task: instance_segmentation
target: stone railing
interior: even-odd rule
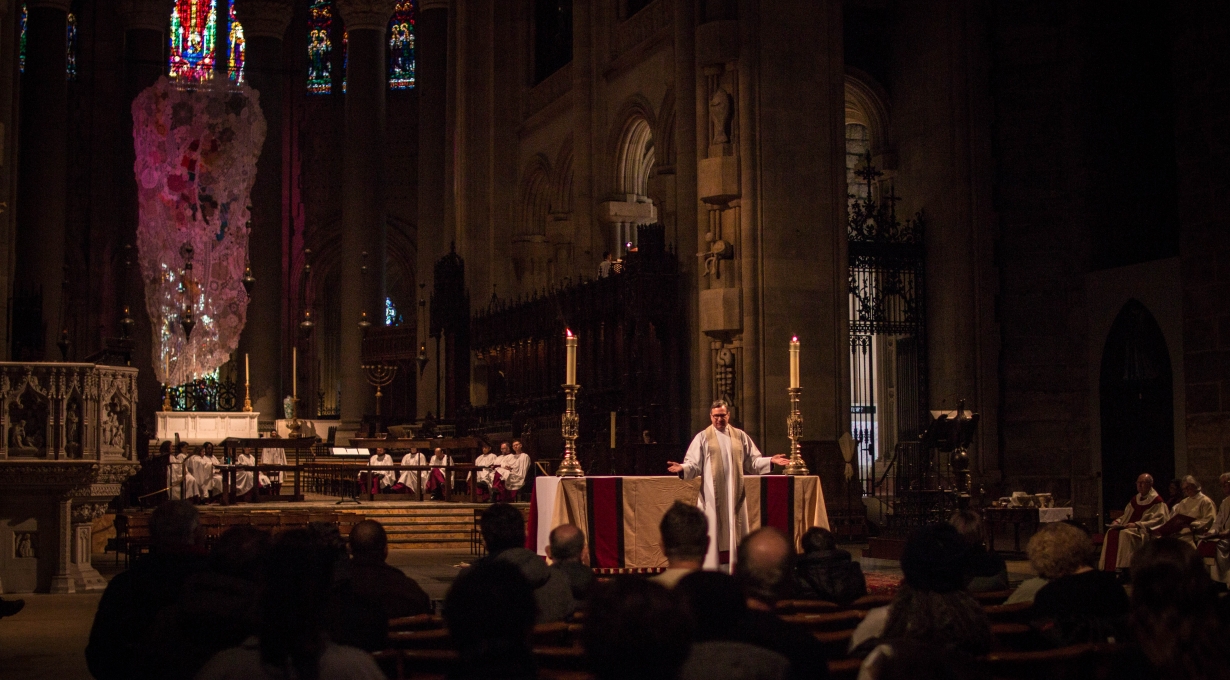
[[[0,363],[0,460],[11,459],[111,461],[135,461],[135,423],[137,370],[133,368],[76,363]]]

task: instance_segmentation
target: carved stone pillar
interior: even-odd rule
[[[31,0],[28,4],[26,64],[21,80],[21,108],[17,219],[17,294],[41,294],[41,347],[31,346],[26,348],[44,360],[60,360],[57,344],[60,329],[64,271],[67,176],[67,129],[66,20],[70,0]]]
[[[72,593],[76,592],[75,582],[70,571],[72,544],[71,522],[73,501],[71,497],[57,498],[55,511],[58,528],[56,535],[56,554],[55,573],[51,580],[50,593]]]
[[[250,355],[251,391],[254,410],[259,412],[261,422],[269,426],[279,417],[280,405],[284,390],[280,379],[284,356],[282,351],[283,291],[282,137],[283,39],[293,13],[291,0],[240,0],[235,6],[237,17],[243,26],[246,42],[245,80],[259,93],[259,102],[267,124],[267,133],[257,165],[257,171],[251,195],[251,217],[249,243],[250,266],[256,280],[247,311],[247,321],[241,337],[236,356]]]
[[[341,337],[341,430],[346,431],[356,427],[373,401],[373,393],[366,381],[361,366],[362,331],[358,325],[361,312],[365,311],[371,324],[383,318],[386,227],[385,222],[384,167],[385,107],[387,89],[386,44],[387,25],[393,11],[393,0],[338,0],[338,6],[348,32],[345,106],[343,140],[342,243],[340,298],[342,312]],[[360,275],[365,258],[367,275]]]
[[[77,502],[72,506],[71,515],[72,520],[70,533],[71,551],[68,567],[68,574],[72,578],[74,587],[78,591],[95,591],[106,590],[106,581],[92,565],[93,537],[93,522],[105,514],[109,499],[95,498]]]

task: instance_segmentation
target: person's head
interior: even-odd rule
[[[608,262],[612,260],[612,255],[610,251],[604,251],[603,254],[603,260]]]
[[[729,406],[726,401],[718,399],[712,402],[710,410],[710,417],[713,427],[720,431],[724,431],[729,421]]]
[[[438,447],[433,449],[433,458],[440,459],[444,458],[444,452],[442,448]]]
[[[481,444],[481,449],[482,455],[486,455],[491,453],[492,448],[489,442],[482,440],[480,446]]]
[[[1168,497],[1173,498],[1180,497],[1182,494],[1182,481],[1178,479],[1173,479],[1168,483],[1167,490]]]
[[[497,554],[506,550],[523,546],[525,541],[525,521],[520,511],[507,503],[497,503],[492,505],[483,512],[480,519],[480,529],[488,552],[492,555]]]
[[[549,543],[547,549],[547,556],[555,562],[575,561],[580,559],[585,543],[585,536],[577,526],[570,524],[562,524],[553,529],[549,536]]]
[[[1087,566],[1092,548],[1092,543],[1087,533],[1076,526],[1063,522],[1044,523],[1030,539],[1027,546],[1027,553],[1030,564],[1034,570],[1041,578],[1053,580],[1072,574],[1083,567]]]
[[[215,447],[212,442],[205,442],[202,447],[203,455],[208,456],[213,456]]]
[[[1183,495],[1188,498],[1194,498],[1201,492],[1202,488],[1197,479],[1191,475],[1187,475],[1182,479],[1181,486]]]
[[[623,577],[598,586],[591,596],[581,636],[590,670],[601,680],[669,680],[676,677],[689,652],[690,627],[688,619],[669,591],[659,584],[642,578]]]
[[[699,568],[699,564],[703,562],[709,543],[707,519],[702,511],[692,505],[677,501],[668,509],[659,526],[663,551],[670,564],[693,563]]]
[[[970,545],[951,524],[933,524],[913,530],[907,538],[900,561],[905,583],[917,591],[944,593],[963,590],[966,584],[966,569]]]
[[[511,449],[509,444],[506,440],[500,443],[500,448],[501,454],[507,455],[507,454],[511,453]]]
[[[1187,543],[1171,537],[1146,542],[1133,556],[1130,570],[1132,582],[1131,603],[1131,621],[1136,640],[1155,667],[1165,670],[1183,669],[1182,677],[1225,678],[1229,660],[1224,643],[1224,628],[1218,617],[1214,585],[1198,552]]]
[[[281,438],[279,433],[275,428],[274,430],[270,432],[269,437],[275,439]]]
[[[313,680],[319,677],[319,661],[324,648],[324,617],[333,576],[334,561],[332,551],[307,529],[293,529],[280,534],[271,546],[266,560],[260,602],[261,615],[258,630],[261,659],[263,663],[276,668],[293,668],[297,677]]]
[[[1225,494],[1230,495],[1230,472],[1223,472],[1219,477],[1219,484]]]
[[[783,534],[775,528],[763,527],[746,536],[739,544],[734,573],[749,601],[758,602],[771,607],[779,600],[788,597],[791,586],[793,547]]]
[[[801,541],[804,553],[814,553],[834,551],[837,547],[837,543],[836,536],[829,530],[822,527],[813,527],[803,534]]]
[[[452,640],[463,658],[485,654],[500,654],[515,650],[528,652],[536,615],[536,605],[532,587],[516,566],[508,562],[486,560],[461,573],[452,584],[445,597],[443,615]]]
[[[387,559],[388,549],[387,535],[382,523],[369,519],[357,523],[351,531],[349,537],[350,552],[356,560],[383,562]]]
[[[158,450],[160,455],[167,454],[171,453],[172,444],[170,440],[166,440],[161,442]]]
[[[1153,488],[1153,478],[1149,473],[1145,473],[1138,476],[1136,484],[1137,493],[1142,496],[1147,495]]]
[[[263,561],[271,543],[271,538],[268,532],[249,525],[235,525],[224,531],[212,545],[209,557],[212,571],[217,573],[255,583],[259,580]]]
[[[983,542],[983,524],[980,515],[973,510],[965,509],[953,513],[949,518],[948,523],[953,526],[966,542],[972,546],[980,546]]]
[[[970,546],[952,525],[944,523],[921,527],[908,534],[900,562],[905,577],[891,605],[882,638],[887,639],[904,638],[958,649],[973,656],[989,652],[992,641],[989,622],[983,609],[966,590],[966,569]]]
[[[374,451],[375,456],[379,456],[383,457],[386,453],[386,450],[383,448],[378,448],[374,449]]]
[[[689,614],[694,630],[694,642],[700,642],[736,638],[740,622],[747,613],[746,601],[737,581],[729,575],[710,571],[695,571],[682,578],[673,589],[684,609]]]
[[[149,528],[153,547],[157,550],[180,550],[197,546],[201,541],[199,511],[192,503],[182,500],[172,500],[162,504],[150,515]]]
[[[175,450],[178,455],[184,453],[188,446],[187,442],[181,441],[175,445]]]
[[[518,439],[513,439],[512,446],[514,453],[518,454],[522,453],[523,443]]]

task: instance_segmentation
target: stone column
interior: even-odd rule
[[[347,79],[343,136],[342,247],[340,297],[342,314],[341,333],[341,427],[343,431],[353,429],[374,403],[374,393],[365,380],[360,363],[362,332],[358,325],[361,311],[366,311],[370,322],[382,319],[385,259],[384,132],[387,85],[386,44],[387,25],[393,10],[393,0],[339,0],[337,4],[348,31]],[[360,275],[364,252],[368,253],[366,277]]]
[[[247,321],[241,336],[236,356],[241,360],[244,354],[250,355],[251,392],[254,410],[259,412],[261,422],[269,427],[280,415],[280,404],[284,391],[280,377],[283,363],[282,324],[287,315],[281,306],[283,294],[282,135],[283,39],[293,13],[290,0],[240,0],[235,6],[238,20],[243,26],[246,42],[245,81],[259,93],[259,103],[267,124],[267,132],[258,162],[254,185],[250,195],[251,217],[248,248],[250,265],[256,281],[247,307]]]
[[[50,593],[76,593],[75,581],[70,568],[72,557],[72,512],[73,500],[71,496],[66,496],[57,499],[55,503],[56,527],[56,560],[55,573],[52,578],[50,586]]]
[[[435,262],[448,251],[445,217],[446,124],[449,21],[449,0],[421,0],[416,28],[416,87],[418,99],[418,211],[416,283],[424,283],[428,286],[422,289],[424,298],[430,294]],[[434,342],[429,339],[428,319],[416,307],[417,336],[420,343],[427,341],[429,361],[416,383],[417,416],[421,418],[429,411],[437,412],[437,370]]]
[[[31,0],[28,4],[26,65],[21,80],[21,110],[17,218],[17,283],[27,292],[42,291],[42,360],[60,360],[56,344],[59,338],[64,272],[67,175],[67,131],[66,20],[70,0]]]

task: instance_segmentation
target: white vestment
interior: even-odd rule
[[[397,473],[393,470],[376,470],[371,472],[378,481],[380,488],[388,488],[397,482]],[[378,454],[370,456],[369,464],[375,466],[393,466],[394,462],[390,454],[386,453],[382,455]]]
[[[416,495],[419,491],[420,487],[426,480],[428,472],[424,471],[408,471],[410,470],[399,473],[398,482],[407,487]],[[403,466],[423,466],[427,464],[424,453],[416,451],[412,451],[404,455],[400,463]]]
[[[1230,584],[1230,538],[1216,539],[1216,551],[1215,560],[1210,573],[1214,579],[1221,582]],[[1230,532],[1230,495],[1222,500],[1214,521],[1209,530],[1213,533],[1218,534]]]
[[[234,494],[241,495],[246,493],[252,489],[254,478],[253,471],[249,470],[240,469],[235,471],[234,478]],[[240,452],[236,457],[235,464],[239,466],[248,466],[256,464],[255,456],[246,452]]]
[[[209,495],[218,494],[222,493],[223,488],[221,466],[225,463],[216,454],[210,458],[214,471],[209,482]]]
[[[525,485],[530,465],[530,459],[527,453],[511,453],[498,458],[496,471],[500,473],[506,489],[513,491],[519,490]]]
[[[682,463],[681,478],[688,480],[701,476],[702,486],[696,506],[703,511],[708,519],[710,542],[703,567],[707,569],[716,569],[719,564],[719,554],[728,551],[732,570],[735,562],[735,552],[740,541],[748,532],[748,521],[743,482],[743,475],[758,475],[770,472],[772,464],[771,458],[763,456],[749,436],[742,431],[728,425],[723,432],[711,426],[696,435],[689,447]]]
[[[284,449],[280,448],[267,448],[261,449],[260,456],[260,463],[263,465],[287,465],[286,455]],[[259,478],[260,487],[267,487],[274,483],[281,483],[282,479],[282,471],[261,471]]]
[[[454,464],[451,456],[444,454],[437,456],[434,452],[428,464],[433,467],[441,467],[450,466]],[[448,477],[448,482],[450,489],[453,487],[454,479],[454,473],[449,472]]]
[[[182,500],[183,482],[185,472],[184,465],[184,461],[187,455],[182,454],[172,454],[169,458],[167,474],[167,480],[169,496],[171,500]]]
[[[475,460],[475,465],[480,468],[475,474],[477,483],[485,484],[489,486],[492,484],[494,476],[494,470],[484,468],[497,464],[498,455],[492,453],[478,455]]]
[[[1196,496],[1190,498],[1186,497],[1175,505],[1171,512],[1171,516],[1178,514],[1194,518],[1193,522],[1186,528],[1174,535],[1174,537],[1187,542],[1195,548],[1199,535],[1206,533],[1216,517],[1216,507],[1210,498],[1199,491]]]
[[[1148,540],[1152,539],[1152,531],[1162,526],[1169,517],[1169,509],[1152,488],[1146,496],[1134,495],[1126,507],[1123,515],[1108,527],[1104,540],[1098,566],[1100,570],[1112,571],[1128,568],[1135,552]],[[1135,523],[1139,526],[1131,528],[1123,528],[1130,523]]]
[[[200,497],[204,498],[208,497],[214,472],[214,458],[201,455],[192,455],[185,460],[184,498]]]

